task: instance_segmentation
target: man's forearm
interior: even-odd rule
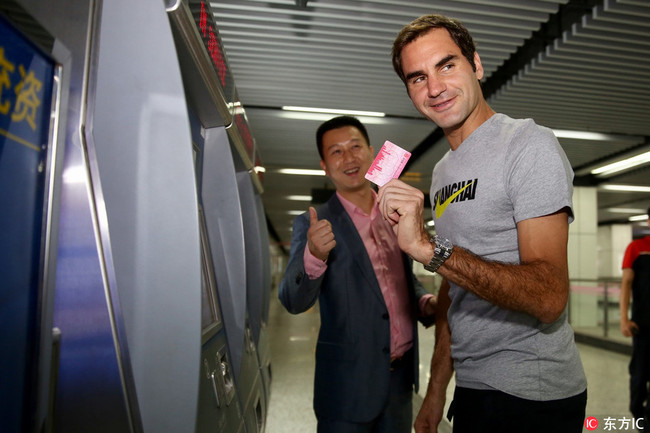
[[[450,354],[450,341],[449,328],[445,318],[441,319],[447,312],[437,312],[438,319],[436,321],[436,339],[434,353],[431,362],[431,374],[425,397],[415,422],[415,431],[419,433],[427,433],[438,432],[437,428],[442,419],[445,405],[447,388],[453,371],[453,366]]]
[[[619,302],[620,314],[621,322],[625,322],[629,320],[629,307],[632,291],[632,285],[634,277],[633,271],[629,268],[624,268],[621,283],[621,289],[619,297]]]
[[[543,261],[518,264],[506,264],[498,262],[487,261],[464,249],[455,247],[452,256],[438,270],[439,274],[458,285],[484,299],[502,308],[528,313],[543,322],[550,323],[557,319],[564,309],[568,295],[568,274],[565,269],[559,269],[551,264]]]
[[[435,403],[439,409],[441,414],[444,407],[446,396],[446,391],[453,372],[453,363],[451,355],[451,333],[447,317],[448,311],[451,301],[449,297],[449,284],[447,280],[443,280],[439,293],[436,316],[435,338],[434,351],[431,362],[431,374],[427,394],[431,393]]]
[[[450,336],[448,324],[441,325],[438,320],[436,323],[436,341],[433,356],[431,362],[431,374],[429,383],[427,393],[431,393],[436,397],[436,401],[439,401],[441,406],[444,406],[447,387],[453,373],[453,365],[450,348]]]

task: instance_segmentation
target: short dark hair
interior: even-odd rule
[[[441,28],[445,28],[449,33],[452,39],[460,49],[464,57],[468,60],[474,71],[476,71],[476,66],[474,60],[474,55],[476,51],[476,46],[471,35],[464,25],[458,20],[437,14],[430,14],[419,17],[403,28],[395,39],[392,50],[392,61],[394,69],[397,74],[406,85],[406,78],[402,69],[401,60],[401,54],[404,47],[434,29]]]
[[[365,127],[357,118],[350,116],[338,116],[327,121],[320,125],[316,133],[316,138],[318,150],[321,160],[323,160],[323,144],[322,140],[325,133],[332,130],[347,126],[352,126],[358,129],[366,140],[366,144],[370,146],[369,136]]]

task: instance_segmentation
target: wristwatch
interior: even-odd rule
[[[433,273],[435,273],[438,269],[451,255],[453,251],[453,246],[451,242],[447,239],[442,238],[437,235],[432,236],[429,241],[434,245],[434,254],[432,258],[428,264],[424,266],[425,269]]]

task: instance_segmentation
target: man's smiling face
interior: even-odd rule
[[[368,144],[360,131],[355,126],[345,126],[340,128],[329,130],[322,137],[323,158],[320,163],[322,168],[335,185],[338,192],[351,192],[370,186],[364,176],[372,163],[374,153],[372,147]]]
[[[436,28],[419,37],[404,47],[401,53],[401,66],[406,79],[408,93],[416,108],[424,115],[448,133],[465,127],[468,119],[471,128],[473,114],[482,98],[479,81],[483,76],[483,70],[478,54],[474,56],[476,71],[455,43],[445,28]]]

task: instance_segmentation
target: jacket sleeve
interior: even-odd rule
[[[279,298],[284,307],[292,314],[297,314],[305,311],[314,305],[319,296],[322,282],[327,271],[318,278],[311,281],[306,273],[303,258],[307,240],[307,231],[309,227],[308,213],[299,216],[294,219],[290,255],[289,261],[283,277],[279,287]]]
[[[409,285],[412,289],[412,298],[414,301],[417,319],[426,327],[433,325],[435,321],[435,316],[421,316],[419,308],[419,301],[423,296],[431,294],[420,282],[416,275],[413,273],[412,268],[413,264],[412,259],[408,258],[405,261],[407,267],[406,272],[407,278],[410,278]]]

